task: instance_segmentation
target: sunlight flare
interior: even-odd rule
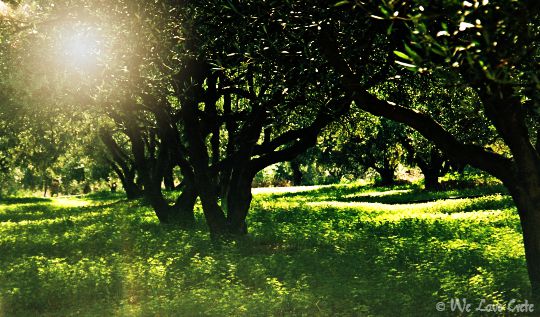
[[[75,29],[67,30],[60,35],[59,48],[58,47],[60,58],[70,66],[85,69],[97,66],[103,49],[102,47],[103,42],[98,33],[94,30],[87,28],[88,29],[77,30]]]
[[[0,16],[4,16],[8,15],[9,11],[9,9],[8,5],[4,2],[0,0]]]
[[[61,67],[71,71],[81,72],[87,74],[94,73],[105,63],[106,53],[106,39],[104,30],[99,26],[90,23],[80,22],[72,23],[65,22],[54,28],[52,35],[53,42],[50,47],[55,63]]]

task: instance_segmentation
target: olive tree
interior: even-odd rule
[[[358,70],[362,67],[362,62],[351,58],[355,50],[364,49],[366,40],[351,45],[347,30],[334,21],[327,21],[322,29],[319,40],[321,49],[336,73],[341,77],[343,86],[354,96],[355,103],[364,110],[409,125],[435,144],[453,160],[481,169],[499,178],[508,189],[516,204],[521,221],[528,269],[532,289],[535,296],[540,294],[540,200],[540,159],[538,125],[539,87],[537,75],[539,71],[538,52],[540,3],[533,1],[514,2],[493,0],[478,2],[449,1],[440,3],[418,1],[412,3],[399,1],[377,7],[348,8],[360,16],[373,15],[379,19],[372,21],[371,31],[384,35],[399,30],[407,46],[395,41],[399,65],[421,72],[427,72],[431,69],[442,69],[454,72],[459,80],[475,91],[482,104],[483,112],[478,114],[488,119],[508,148],[507,153],[496,153],[481,145],[473,142],[463,142],[428,113],[401,106],[398,101],[386,100],[374,95],[364,83]],[[343,14],[348,26],[357,22],[349,18],[352,14],[348,12]],[[451,107],[461,107],[457,102]]]

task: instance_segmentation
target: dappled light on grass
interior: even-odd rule
[[[7,198],[1,198],[0,201],[0,207],[8,205],[12,205],[31,204],[49,202],[52,200],[48,198],[34,197],[9,197]]]
[[[308,202],[307,204],[311,206],[327,206],[337,208],[353,208],[357,210],[363,210],[390,213],[397,212],[406,213],[412,215],[420,213],[425,213],[430,211],[443,213],[447,214],[450,213],[480,209],[484,210],[492,208],[498,209],[502,206],[509,208],[512,206],[512,200],[507,196],[493,195],[483,197],[467,199],[440,200],[429,202],[405,204],[388,204],[377,202],[354,202],[332,201],[326,201]]]
[[[91,204],[89,201],[75,198],[63,197],[59,197],[61,198],[53,198],[52,201],[52,205],[56,207],[62,208],[79,207],[87,206]]]
[[[266,194],[287,193],[296,193],[316,190],[321,188],[328,187],[330,186],[328,185],[315,185],[313,186],[305,186],[283,187],[265,187],[253,188],[252,191],[253,194]]]
[[[95,201],[87,198],[73,198],[72,207],[66,202],[59,205],[42,203],[18,205],[2,212],[0,231],[0,293],[5,315],[106,315],[177,316],[197,314],[207,316],[316,315],[439,316],[434,307],[436,302],[456,297],[481,298],[494,302],[529,298],[527,277],[518,218],[506,195],[494,195],[469,199],[457,199],[418,204],[394,204],[328,201],[329,197],[341,197],[355,191],[373,191],[367,187],[319,188],[320,193],[306,192],[282,197],[266,194],[255,197],[249,220],[251,233],[247,237],[218,244],[210,242],[198,205],[196,229],[186,231],[159,225],[150,207],[135,202],[119,201],[117,196],[97,195]],[[8,221],[11,210],[16,220]],[[75,207],[82,199],[87,205]],[[33,216],[37,211],[42,219]],[[327,201],[319,201],[319,194]]]
[[[378,192],[367,192],[359,194],[352,194],[344,195],[343,198],[347,199],[351,198],[362,197],[379,197],[398,194],[409,193],[413,191],[413,189],[398,189],[394,190],[390,190]]]

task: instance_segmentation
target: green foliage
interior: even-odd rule
[[[16,198],[0,201],[0,311],[2,315],[79,316],[127,315],[160,316],[196,315],[211,316],[323,315],[328,316],[372,315],[377,316],[439,316],[434,303],[464,296],[472,300],[483,298],[495,302],[529,298],[527,277],[518,217],[509,197],[498,186],[436,193],[423,192],[411,185],[384,189],[361,185],[339,185],[292,193],[269,193],[256,195],[253,210],[249,218],[251,235],[234,241],[211,243],[198,208],[196,229],[185,231],[158,224],[150,208],[137,201],[127,202],[106,193],[95,194],[85,199],[65,198],[42,199]],[[480,196],[475,198],[447,199],[455,196]],[[410,202],[427,199],[436,200],[422,203]]]
[[[317,45],[321,32],[332,31],[360,84],[371,88],[377,96],[429,114],[460,141],[482,146],[496,142],[476,94],[484,88],[486,97],[504,95],[493,83],[509,85],[525,109],[538,111],[538,4],[515,1],[444,1],[439,4],[420,0],[405,6],[399,1],[372,2],[348,8],[349,1],[333,1],[326,7],[317,2],[234,1],[193,3],[183,8],[175,3],[82,1],[73,8],[72,1],[40,2],[28,7],[31,15],[0,20],[0,27],[19,31],[8,37],[1,33],[0,124],[0,193],[12,190],[19,181],[31,188],[40,186],[51,176],[64,176],[67,190],[74,193],[86,175],[104,179],[109,170],[98,162],[90,163],[82,145],[88,145],[92,154],[97,154],[95,143],[80,136],[97,127],[80,125],[106,113],[130,113],[146,104],[142,99],[148,95],[171,101],[169,115],[178,118],[181,96],[173,95],[174,81],[186,55],[211,60],[220,76],[232,82],[220,88],[245,88],[250,95],[267,88],[286,100],[269,109],[263,132],[270,138],[309,124],[329,97],[341,95],[338,73],[330,71]],[[495,303],[528,296],[519,222],[513,204],[500,186],[430,193],[410,185],[385,190],[358,186],[325,187],[309,192],[257,196],[249,220],[252,234],[240,240],[216,245],[209,242],[199,210],[197,227],[189,232],[158,225],[149,207],[100,193],[87,199],[2,200],[0,217],[0,315],[384,315],[436,315],[433,303],[455,297],[484,298]],[[371,154],[392,155],[371,161],[393,167],[402,155],[394,129],[377,129],[378,117],[361,132],[355,121],[353,133],[362,134],[351,143],[341,142],[342,153],[359,155],[342,158],[324,148],[305,163],[305,182],[322,182],[321,165],[335,181],[344,174],[359,174],[358,162]],[[98,62],[98,72],[88,72],[58,60],[54,39],[60,36],[65,12],[81,27],[104,31],[109,47],[122,47]],[[156,119],[142,109],[135,123],[155,137]],[[241,117],[260,102],[240,102],[236,97],[236,111]],[[431,150],[432,144],[413,134],[409,143],[417,148]],[[406,77],[393,68],[394,62],[424,75]],[[531,117],[530,131],[538,131],[537,117]],[[97,114],[78,120],[88,107]],[[4,124],[17,117],[17,130]],[[124,112],[125,100],[136,100]],[[504,147],[493,151],[507,155],[508,149]],[[39,21],[46,14],[52,23]],[[214,135],[232,137],[218,130]],[[280,176],[288,166],[281,165]]]

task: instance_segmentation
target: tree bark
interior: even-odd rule
[[[255,174],[251,173],[248,168],[239,167],[233,171],[230,184],[228,187],[227,197],[221,199],[226,200],[227,222],[229,233],[236,235],[245,235],[248,231],[246,220],[252,199],[251,186]]]
[[[538,210],[540,207],[540,186],[525,186],[513,184],[506,184],[512,196],[518,210],[523,233],[524,246],[528,272],[533,296],[537,299],[540,299],[540,214]]]
[[[43,183],[43,197],[46,197],[48,187],[46,179]]]
[[[300,163],[296,160],[291,160],[290,163],[291,168],[293,175],[293,184],[294,186],[298,186],[302,185],[303,174],[300,168]]]
[[[126,194],[128,200],[136,199],[142,197],[143,192],[140,186],[135,183],[135,168],[133,162],[117,143],[113,138],[111,133],[107,130],[101,128],[99,135],[102,142],[106,147],[113,159],[107,159],[120,180]]]
[[[385,186],[390,186],[394,184],[395,182],[395,172],[397,167],[391,163],[390,158],[385,156],[382,160],[382,166],[377,164],[374,160],[372,164],[368,164],[373,168],[380,174],[381,180],[380,185]]]
[[[438,179],[439,177],[439,172],[438,170],[428,169],[423,169],[422,172],[424,175],[424,185],[426,190],[431,191],[437,191],[441,189],[440,187],[441,187]]]
[[[194,183],[188,183],[185,187],[181,194],[177,199],[176,203],[173,207],[173,216],[176,220],[175,221],[187,227],[191,227],[195,222],[194,207],[198,196]]]
[[[161,186],[166,167],[170,165],[170,152],[171,148],[170,139],[163,139],[158,147],[144,140],[143,133],[135,123],[134,121],[127,121],[127,134],[131,142],[132,151],[139,174],[141,180],[144,187],[143,194],[154,210],[160,222],[164,224],[178,224],[188,226],[194,223],[193,207],[197,196],[197,191],[193,182],[187,182],[183,192],[178,198],[175,204],[171,206],[163,195]],[[149,157],[144,153],[148,152]]]
[[[201,131],[198,118],[196,114],[197,104],[194,100],[184,100],[182,110],[184,118],[184,130],[186,134],[188,143],[188,152],[190,157],[190,161],[194,172],[194,184],[201,200],[204,215],[211,234],[214,239],[226,233],[227,229],[226,217],[218,202],[218,190],[216,176],[210,171],[208,153]]]
[[[414,159],[417,163],[421,170],[424,176],[424,181],[425,189],[431,191],[437,191],[441,189],[441,187],[438,178],[446,172],[444,168],[444,159],[437,148],[432,148],[430,152],[429,158],[423,159],[419,155],[415,155]]]
[[[164,170],[164,175],[163,180],[165,188],[168,191],[172,191],[175,189],[173,172],[173,168],[172,164],[168,164],[165,171]]]
[[[121,167],[114,162],[110,161],[112,168],[115,172],[120,180],[123,188],[126,193],[127,199],[130,200],[141,198],[143,195],[142,189],[135,182],[135,173],[134,169],[129,169],[124,171]]]
[[[123,181],[121,178],[121,182],[125,192],[126,192],[127,199],[130,200],[141,198],[143,196],[143,192],[139,185],[138,186],[135,182],[135,176],[134,172],[124,175]]]
[[[376,169],[380,176],[381,178],[380,186],[390,186],[394,185],[395,181],[395,171],[394,169],[390,167],[385,167],[387,168],[382,168]]]
[[[194,210],[197,194],[194,184],[190,183],[187,183],[182,192],[178,197],[174,205],[170,205],[162,194],[161,189],[156,186],[149,188],[145,191],[145,198],[149,201],[161,223],[166,224],[171,224],[180,225],[187,228],[191,227],[195,223]]]

